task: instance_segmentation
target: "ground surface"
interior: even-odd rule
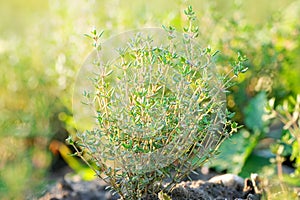
[[[211,178],[211,174],[205,176],[201,174],[198,178],[202,179],[191,181],[184,181],[177,185],[168,195],[174,200],[226,200],[239,200],[246,199],[259,200],[260,196],[255,187],[256,182],[251,179],[247,179],[245,180],[237,176],[229,174],[223,175],[218,175]],[[38,200],[115,200],[119,198],[117,195],[113,195],[109,192],[105,190],[106,185],[103,181],[98,179],[91,182],[83,181],[77,176],[65,176],[48,189],[48,191]],[[158,196],[153,196],[148,199],[158,199]]]

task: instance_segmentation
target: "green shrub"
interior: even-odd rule
[[[139,199],[151,194],[159,192],[162,188],[162,182],[167,177],[170,181],[165,185],[163,190],[167,191],[183,178],[187,176],[211,157],[216,151],[217,146],[228,136],[238,128],[236,123],[228,119],[233,115],[226,110],[225,92],[231,84],[231,79],[247,69],[243,65],[245,58],[240,54],[231,71],[225,75],[218,74],[214,62],[217,52],[212,52],[209,47],[203,48],[197,42],[199,28],[193,24],[196,18],[191,6],[184,12],[188,19],[188,26],[183,28],[183,34],[177,33],[173,27],[164,27],[164,29],[148,29],[129,32],[113,38],[103,43],[99,42],[103,32],[92,31],[87,37],[93,39],[95,50],[80,71],[74,97],[75,107],[74,114],[79,123],[86,123],[90,125],[90,129],[77,134],[77,139],[68,138],[68,142],[72,144],[81,158],[86,161],[98,176],[104,180],[124,199]],[[90,165],[89,159],[95,163],[97,167]],[[96,118],[97,125],[93,124]],[[75,103],[80,101],[80,105]],[[89,119],[94,119],[89,123]]]

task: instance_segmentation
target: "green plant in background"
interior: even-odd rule
[[[205,48],[199,46],[196,39],[199,35],[199,27],[194,24],[196,16],[190,5],[184,12],[188,20],[188,26],[183,28],[183,35],[178,35],[173,27],[164,27],[165,32],[161,41],[168,41],[165,43],[154,43],[158,38],[139,32],[115,50],[118,52],[118,58],[111,62],[103,62],[105,47],[99,42],[103,32],[92,31],[87,37],[93,39],[94,53],[93,65],[96,70],[96,76],[89,77],[94,87],[94,92],[87,90],[83,92],[86,106],[91,105],[95,109],[96,127],[78,134],[76,139],[69,137],[68,142],[73,145],[80,157],[94,170],[98,177],[102,178],[124,199],[140,199],[149,195],[157,193],[161,190],[167,192],[178,182],[188,175],[214,155],[217,147],[223,140],[236,131],[238,127],[237,123],[231,121],[232,113],[227,111],[223,96],[231,84],[233,78],[248,70],[242,65],[246,58],[239,54],[237,60],[234,64],[232,70],[223,75],[218,75],[213,64],[217,52],[212,52],[209,47]],[[162,183],[166,177],[170,180],[162,189]],[[90,161],[96,163],[97,167],[90,166]]]
[[[269,117],[272,118],[278,119],[284,124],[283,129],[283,134],[281,138],[274,144],[271,147],[272,152],[276,155],[275,161],[277,164],[278,176],[281,181],[289,181],[294,184],[300,185],[299,179],[300,175],[300,94],[296,98],[290,97],[281,104],[275,107],[275,100],[274,98],[270,100],[267,109],[269,113]],[[295,161],[294,168],[295,166],[295,172],[291,174],[285,178],[282,171],[282,164],[285,160],[285,157],[289,157],[290,161]]]
[[[221,171],[225,171],[239,174],[244,177],[248,176],[253,171],[258,172],[267,176],[276,175],[274,165],[268,160],[276,156],[270,152],[268,146],[279,137],[281,131],[279,126],[274,126],[271,121],[264,117],[266,113],[264,109],[269,99],[275,97],[279,103],[289,95],[297,95],[299,88],[299,67],[297,63],[300,45],[299,40],[299,22],[295,20],[299,15],[300,1],[295,1],[285,8],[283,12],[273,12],[265,23],[258,23],[254,24],[245,19],[245,11],[241,8],[246,5],[246,2],[236,1],[234,13],[230,19],[223,20],[220,16],[212,16],[210,22],[215,27],[214,36],[224,35],[220,40],[211,40],[218,41],[215,45],[223,52],[216,62],[223,65],[228,60],[233,60],[234,56],[234,52],[238,51],[246,55],[250,59],[245,64],[251,69],[240,79],[236,85],[232,87],[227,99],[229,111],[236,113],[234,120],[245,125],[240,131],[222,144],[220,148],[221,152],[217,159],[207,165]]]
[[[82,2],[71,7],[71,1],[50,1],[41,3],[35,0],[24,2],[14,0],[6,3],[1,1],[0,22],[0,105],[0,149],[1,153],[0,162],[0,198],[4,200],[34,199],[44,188],[48,183],[48,178],[52,163],[56,160],[49,150],[49,143],[53,138],[62,141],[67,137],[67,130],[71,133],[74,129],[71,125],[69,104],[72,105],[69,99],[72,94],[72,84],[76,71],[75,67],[81,62],[81,58],[85,53],[84,43],[75,37],[68,37],[72,34],[78,33],[80,29],[84,29],[85,25],[81,23],[82,19],[91,20],[92,16],[91,9],[93,5]],[[85,10],[78,13],[78,8]]]
[[[268,125],[269,123],[264,117],[266,113],[264,109],[267,103],[267,96],[265,92],[261,92],[251,99],[248,105],[244,108],[245,118],[245,126],[241,129],[228,140],[223,143],[220,148],[220,153],[217,158],[209,165],[218,171],[222,171],[227,170],[227,172],[241,175],[242,176],[248,176],[251,171],[246,171],[244,168],[251,157],[251,155],[261,139],[265,137],[265,136],[268,131]],[[259,170],[254,168],[258,165],[256,163],[259,158],[255,158],[254,165],[252,165],[250,170]],[[261,165],[265,165],[267,161],[264,161],[264,159],[260,159]]]

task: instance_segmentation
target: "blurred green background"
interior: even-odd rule
[[[49,144],[54,140],[64,141],[68,134],[76,133],[72,115],[72,92],[77,73],[85,59],[92,50],[91,42],[83,36],[95,27],[100,30],[104,30],[104,39],[126,30],[147,27],[161,27],[161,25],[172,25],[180,30],[185,22],[183,11],[188,5],[192,5],[197,14],[200,31],[199,41],[205,45],[210,45],[212,49],[222,51],[216,63],[225,67],[235,59],[238,51],[246,55],[249,59],[247,63],[249,71],[237,80],[237,85],[231,88],[232,92],[228,97],[228,108],[236,113],[235,119],[240,123],[245,125],[244,132],[240,137],[257,141],[253,146],[251,142],[246,143],[240,150],[245,153],[244,148],[250,147],[244,156],[244,162],[262,137],[261,132],[266,133],[270,132],[259,113],[263,108],[262,102],[276,96],[276,102],[279,103],[288,96],[300,93],[300,27],[299,23],[300,15],[300,1],[284,0],[223,1],[219,0],[208,1],[202,0],[187,1],[179,0],[170,1],[154,0],[150,1],[142,0],[123,1],[119,0],[81,0],[77,1],[63,0],[54,0],[48,1],[30,0],[26,1],[12,0],[8,1],[0,0],[0,153],[0,196],[4,199],[24,199],[28,197],[38,196],[47,183],[46,179],[50,168],[57,156],[53,155],[49,149]],[[240,173],[244,163],[238,168],[235,172]],[[226,169],[224,159],[221,169]],[[257,134],[261,137],[250,137]]]

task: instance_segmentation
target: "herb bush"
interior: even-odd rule
[[[189,24],[183,28],[183,34],[177,33],[173,27],[162,27],[165,29],[147,29],[128,32],[115,37],[103,43],[99,42],[103,32],[92,31],[87,37],[92,39],[95,50],[87,60],[80,72],[74,96],[74,114],[77,121],[89,128],[77,134],[77,140],[68,137],[68,142],[74,146],[79,156],[94,170],[98,177],[104,180],[124,199],[138,199],[160,191],[164,178],[170,180],[164,185],[163,190],[167,191],[184,177],[200,166],[214,154],[217,147],[224,139],[237,129],[237,124],[229,119],[233,114],[226,111],[225,93],[230,85],[233,77],[246,70],[241,63],[246,59],[240,55],[232,70],[225,75],[218,74],[213,61],[217,53],[211,51],[210,47],[203,48],[198,43],[199,28],[193,24],[196,17],[190,5],[185,11]],[[90,160],[95,163],[96,167],[90,164]]]

